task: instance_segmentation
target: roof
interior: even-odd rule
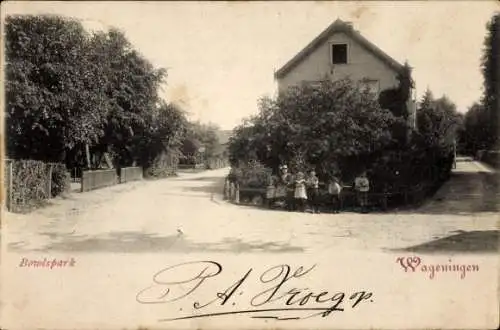
[[[279,79],[283,77],[305,58],[320,46],[331,36],[336,33],[344,33],[356,41],[365,48],[394,70],[398,72],[402,71],[404,67],[399,63],[371,42],[364,37],[352,27],[351,23],[338,19],[313,40],[302,50],[275,73],[275,78]]]

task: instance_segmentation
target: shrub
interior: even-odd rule
[[[40,161],[32,160],[8,160],[5,167],[6,173],[6,180],[7,206],[11,212],[20,212],[27,211],[39,205],[45,200],[59,195],[63,192],[69,190],[69,175],[64,164],[51,164]],[[51,167],[52,169],[52,174],[50,177]]]
[[[229,174],[228,179],[234,182],[237,182],[241,186],[252,188],[265,188],[270,180],[272,172],[271,168],[267,168],[259,162],[250,162],[238,168],[233,168]]]
[[[51,193],[51,197],[55,197],[70,190],[70,174],[67,170],[65,164],[52,164]]]
[[[334,163],[356,159],[364,159],[382,150],[393,142],[392,131],[397,119],[389,110],[381,109],[376,98],[367,91],[360,90],[352,81],[347,79],[333,82],[325,81],[317,87],[306,85],[290,89],[276,99],[263,99],[260,104],[260,114],[235,130],[229,146],[232,163],[246,162],[252,159],[257,159],[277,172],[279,163],[287,163],[292,171],[315,167],[320,175]]]
[[[171,176],[176,175],[176,172],[179,161],[179,159],[173,151],[169,153],[163,153],[156,157],[156,158],[151,165],[144,169],[144,178],[155,179],[163,178]]]

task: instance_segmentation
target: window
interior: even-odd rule
[[[332,44],[331,47],[331,58],[332,64],[347,64],[348,62],[348,49],[347,44]]]

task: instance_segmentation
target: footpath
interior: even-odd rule
[[[454,214],[466,213],[495,212],[498,210],[499,191],[498,181],[499,177],[498,172],[491,167],[481,162],[474,160],[469,157],[458,157],[456,167],[452,171],[451,177],[438,191],[432,199],[418,210],[422,211],[442,213],[443,211]]]

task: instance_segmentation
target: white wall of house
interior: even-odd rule
[[[385,89],[394,87],[398,85],[397,74],[394,70],[364,47],[353,40],[348,35],[339,32],[333,35],[319,47],[305,58],[283,77],[278,80],[278,87],[279,91],[285,90],[289,87],[300,84],[304,82],[313,82],[321,80],[327,77],[332,80],[336,80],[348,77],[355,81],[359,81],[367,77],[379,83],[371,83],[375,86],[378,85],[379,92]],[[347,64],[331,64],[331,45],[337,43],[346,43],[348,46],[348,51]]]

